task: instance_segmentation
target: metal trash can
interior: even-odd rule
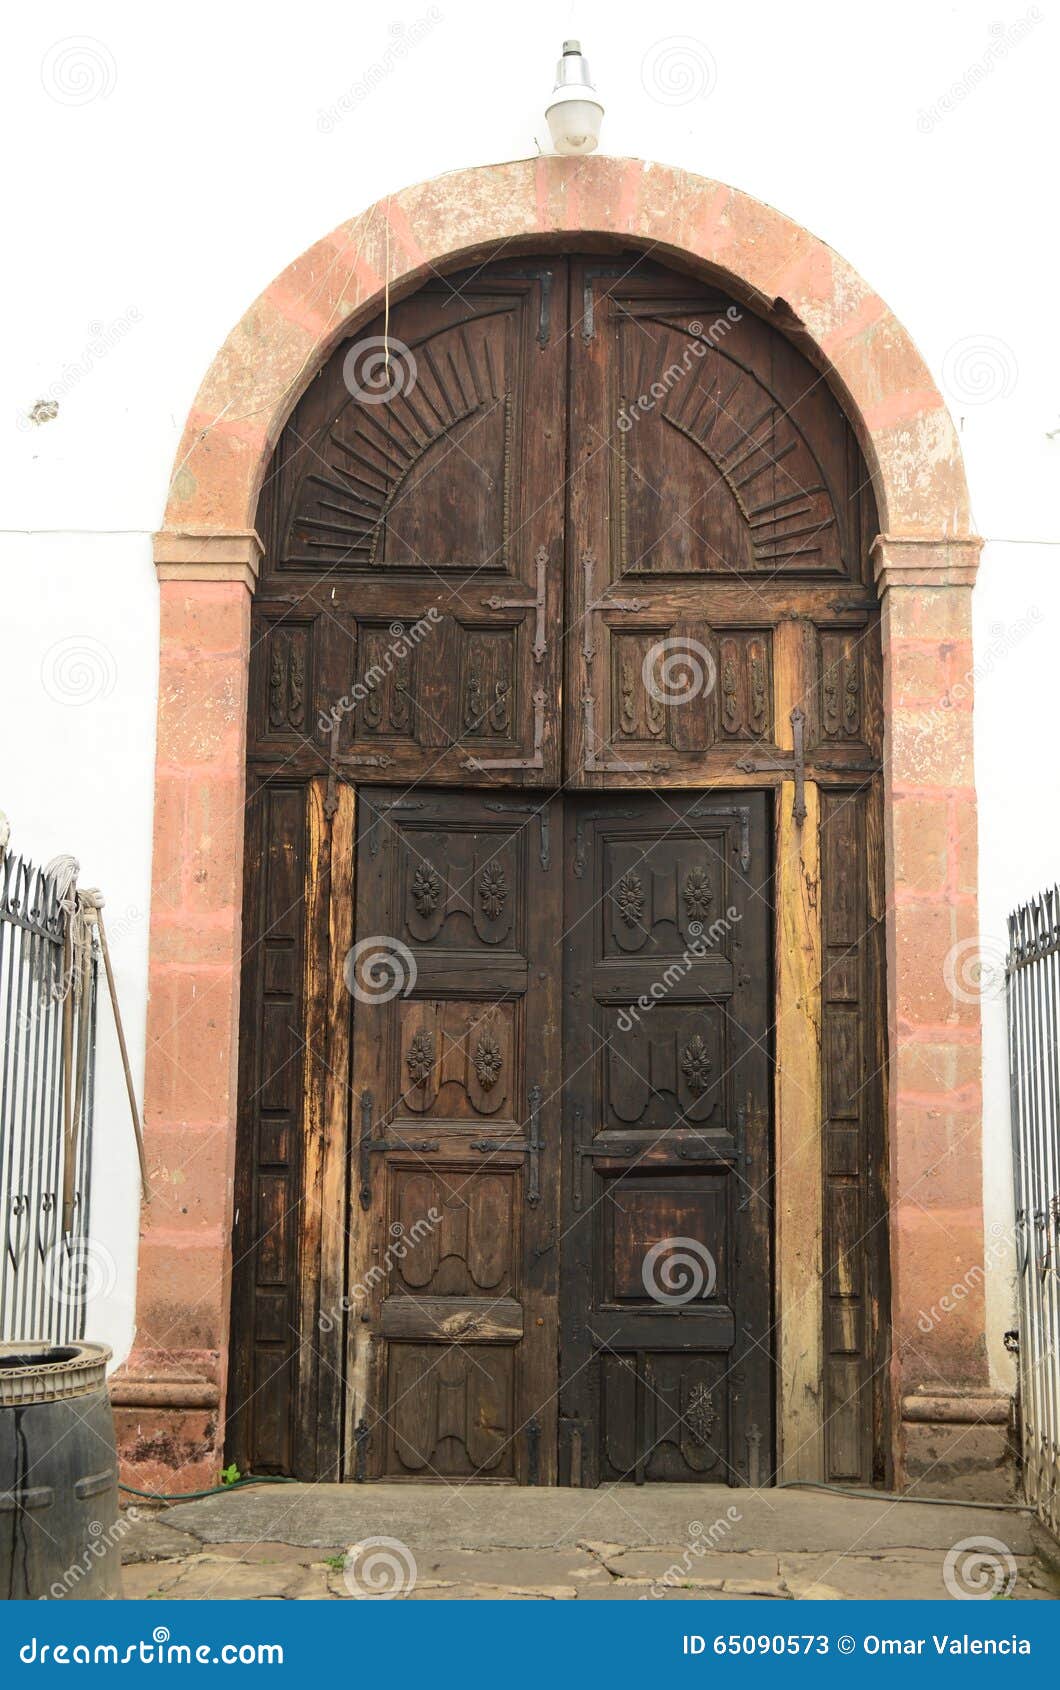
[[[121,1597],[121,1537],[125,1534],[118,1514],[117,1462],[113,1422],[104,1375],[111,1351],[100,1343],[0,1343],[0,1599],[109,1599]]]

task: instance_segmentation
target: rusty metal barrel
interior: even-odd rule
[[[121,1597],[121,1539],[125,1528],[118,1515],[117,1463],[112,1415],[105,1380],[109,1348],[97,1343],[0,1343],[0,1599],[105,1599]]]

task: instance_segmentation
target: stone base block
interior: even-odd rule
[[[115,1402],[114,1413],[121,1482],[137,1489],[171,1495],[207,1488],[218,1483],[222,1461],[219,1418],[216,1408],[194,1408],[147,1403],[136,1406],[121,1406]]]
[[[1020,1501],[1015,1451],[1009,1433],[1010,1404],[1008,1398],[983,1395],[921,1395],[903,1399],[903,1489],[911,1494],[990,1503]]]

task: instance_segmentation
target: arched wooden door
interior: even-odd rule
[[[317,1477],[476,1479],[584,1484],[630,1477],[766,1483],[774,1471],[775,1372],[773,1060],[808,1030],[777,1023],[773,870],[784,788],[789,837],[811,836],[822,925],[811,969],[825,1079],[820,1138],[823,1364],[832,1476],[871,1478],[881,1445],[879,1263],[872,1247],[880,1151],[875,772],[880,730],[877,614],[866,557],[876,524],[864,463],[829,388],[777,326],[699,283],[634,254],[502,261],[433,281],[338,349],[293,411],[261,497],[265,557],[255,603],[248,746],[247,864],[230,1425],[240,1466]]]

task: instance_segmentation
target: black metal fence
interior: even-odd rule
[[[1015,1188],[1019,1315],[1018,1341],[1023,1464],[1026,1495],[1055,1535],[1060,1536],[1060,1065],[1060,890],[1053,888],[1010,915],[1007,987]]]
[[[92,1263],[89,1242],[89,1200],[95,1057],[97,966],[96,941],[92,926],[62,904],[66,889],[57,880],[15,855],[0,852],[0,1339],[42,1338],[57,1343],[83,1337]]]

